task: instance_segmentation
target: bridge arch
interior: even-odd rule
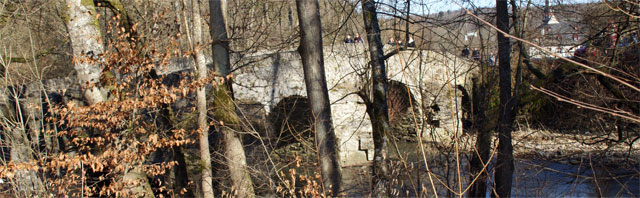
[[[273,131],[269,136],[271,143],[277,147],[285,146],[296,142],[309,143],[313,144],[313,124],[314,118],[312,114],[309,101],[306,97],[298,95],[292,95],[281,99],[275,106],[271,108],[271,111],[268,116],[268,119]]]
[[[420,123],[419,108],[420,106],[409,87],[404,83],[394,80],[389,80],[387,88],[387,100],[389,120],[389,124],[395,135],[406,136],[416,136],[416,123]]]

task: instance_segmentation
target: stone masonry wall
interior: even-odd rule
[[[388,79],[400,82],[409,87],[412,96],[416,99],[415,110],[411,112],[419,120],[417,128],[423,141],[437,141],[443,143],[449,142],[455,133],[461,133],[459,121],[459,98],[455,85],[466,84],[467,74],[471,64],[452,55],[427,51],[407,50],[390,57],[386,62]],[[325,69],[331,104],[333,123],[339,142],[340,158],[343,166],[348,166],[366,163],[373,155],[373,145],[371,137],[371,124],[362,101],[355,93],[365,85],[368,78],[368,52],[363,44],[342,44],[334,46],[327,46],[324,50]],[[274,106],[284,98],[297,95],[306,97],[306,93],[300,56],[295,50],[276,52],[264,52],[246,56],[241,59],[231,56],[234,67],[234,94],[240,108],[250,106],[253,110],[248,114],[261,114],[261,116],[246,115],[255,118],[266,117]],[[82,98],[74,78],[48,80],[42,83],[47,92],[59,92],[67,89],[67,95],[73,92],[74,98]],[[190,71],[193,67],[193,62],[185,59],[176,59],[172,64],[158,69],[160,74],[168,74],[183,71]],[[7,96],[3,96],[1,102],[6,102]],[[432,111],[436,105],[439,111]],[[264,113],[258,113],[262,108]],[[40,86],[40,82],[34,85]]]
[[[422,110],[435,105],[439,106],[440,111],[432,113],[434,119],[438,120],[439,126],[418,126],[424,141],[448,142],[455,132],[461,132],[461,127],[458,121],[459,97],[455,88],[455,84],[465,84],[465,73],[469,68],[470,63],[460,60],[452,55],[444,56],[435,52],[427,51],[403,51],[387,60],[388,73],[389,79],[401,82],[408,86],[418,103],[418,110],[415,114],[417,119],[423,119]],[[370,160],[373,154],[373,146],[371,136],[371,124],[361,99],[354,93],[361,89],[367,76],[367,72],[368,53],[362,44],[346,44],[325,49],[325,70],[331,103],[333,123],[340,145],[340,156],[343,166],[362,164]],[[281,100],[286,97],[295,95],[306,96],[301,60],[299,54],[294,50],[275,53],[263,53],[246,57],[238,63],[254,63],[237,70],[234,74],[235,79],[234,92],[236,99],[241,103],[263,104],[267,113]]]

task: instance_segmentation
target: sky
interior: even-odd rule
[[[423,5],[417,7],[412,5],[411,9],[415,9],[412,13],[418,14],[422,14],[423,11],[426,14],[432,13],[436,13],[442,11],[453,10],[451,11],[460,9],[460,6],[456,4],[456,2],[468,8],[469,3],[462,3],[465,2],[471,2],[478,7],[495,7],[495,0],[422,0]],[[550,0],[550,4],[552,5],[560,3],[565,4],[582,3],[586,3],[595,2],[601,0]],[[532,0],[532,3],[536,5],[544,5],[544,0]],[[521,2],[527,2],[524,0],[518,0]],[[399,2],[403,2],[402,0]]]

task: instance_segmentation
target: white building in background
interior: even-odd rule
[[[559,46],[544,46],[543,48],[556,54],[561,57],[572,57],[575,52],[579,47],[580,46],[568,45],[561,45],[563,46],[557,45]],[[539,49],[534,47],[530,47],[529,49],[530,57],[533,58],[554,58],[554,55],[550,54]]]
[[[464,40],[465,42],[469,40],[470,37],[477,37],[478,35],[477,29],[476,31],[470,32],[469,31],[466,35],[465,33]]]
[[[584,39],[584,35],[577,24],[573,24],[561,18],[559,19],[550,8],[547,0],[545,9],[544,10],[544,18],[541,24],[535,29],[539,34],[537,38],[534,39],[534,42],[542,47],[546,50],[556,54],[558,56],[565,57],[569,57],[573,56],[574,52],[580,47],[581,43]],[[544,51],[535,47],[529,47],[529,53],[532,58],[551,58],[555,57],[554,55]]]

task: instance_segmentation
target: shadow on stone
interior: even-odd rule
[[[313,135],[312,130],[313,116],[310,107],[309,100],[305,97],[297,95],[290,96],[283,99],[277,103],[269,115],[268,119],[274,129],[270,137],[271,144],[278,148],[287,145],[298,142],[304,143],[306,142],[313,146]]]
[[[389,121],[391,128],[394,132],[396,138],[407,137],[416,135],[414,116],[419,121],[416,123],[420,123],[420,117],[418,109],[419,107],[413,95],[408,88],[407,85],[401,82],[390,80],[388,84],[387,93],[387,103],[389,111]]]

